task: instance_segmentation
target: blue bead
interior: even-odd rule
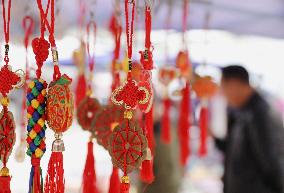
[[[35,152],[36,148],[37,148],[35,144],[33,142],[29,144],[29,149],[30,147],[31,152]]]
[[[40,137],[43,138],[45,137],[45,130],[41,130],[41,132],[39,134]]]
[[[35,86],[36,86],[37,90],[40,91],[44,88],[42,83],[41,82],[37,82]]]
[[[29,125],[27,125],[27,129],[29,133],[32,129],[33,128]]]
[[[35,123],[36,122],[40,119],[40,114],[36,111],[35,110],[32,116]]]
[[[30,102],[35,98],[33,94],[32,93],[28,93],[27,96],[28,101],[30,101]]]

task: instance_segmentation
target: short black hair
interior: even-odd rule
[[[249,84],[249,74],[247,70],[243,67],[239,65],[228,65],[230,66],[223,67],[222,70],[222,79],[225,80],[235,79],[245,83]]]

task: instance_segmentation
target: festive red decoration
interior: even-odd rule
[[[111,174],[110,181],[109,189],[108,193],[120,193],[120,181],[119,176],[118,169],[117,167],[113,167],[112,176]]]
[[[164,106],[163,114],[162,116],[162,120],[161,125],[162,123],[161,130],[161,139],[163,143],[168,144],[171,142],[171,131],[170,114],[171,100],[169,98],[165,98],[163,102]]]
[[[128,120],[125,120],[119,125],[115,128],[111,135],[109,139],[109,150],[114,166],[118,167],[123,170],[125,175],[140,167],[142,162],[146,158],[147,150],[147,140],[143,133],[142,129],[138,125],[137,123],[133,123]]]
[[[162,67],[164,68],[160,68],[159,73],[159,80],[163,85],[168,86],[171,81],[175,78],[177,77],[177,73],[175,68],[171,67]]]
[[[189,144],[190,134],[189,130],[190,124],[190,91],[189,84],[187,81],[186,86],[182,91],[182,99],[180,104],[180,108],[178,124],[179,143],[180,145],[180,162],[182,166],[185,166],[188,159],[190,153]]]
[[[114,129],[119,123],[123,121],[124,117],[123,118],[124,112],[122,108],[123,107],[112,105],[108,105],[106,106],[101,108],[96,117],[92,122],[92,126],[93,130],[92,131],[94,136],[97,140],[98,143],[107,149],[108,148],[108,144],[109,138]]]
[[[41,37],[40,38],[36,38],[32,40],[32,45],[33,51],[35,55],[35,58],[37,62],[38,67],[37,72],[37,77],[39,78],[41,75],[41,68],[43,64],[46,60],[48,58],[50,45],[48,41]]]
[[[11,177],[9,176],[0,176],[0,184],[1,190],[0,188],[0,193],[11,193],[10,186]]]
[[[45,193],[64,193],[65,187],[64,173],[63,164],[63,156],[62,152],[57,152],[53,151],[49,161],[47,173],[45,185],[44,190]]]
[[[180,72],[180,76],[184,78],[188,81],[192,78],[192,67],[191,63],[189,59],[188,52],[186,51],[180,51],[178,54],[178,55],[176,59],[176,65]]]
[[[21,79],[16,73],[12,72],[9,66],[7,65],[5,65],[1,68],[0,73],[0,80],[1,84],[0,85],[0,93],[4,96],[5,96],[12,90],[14,86],[18,84],[19,81],[21,81]]]
[[[145,87],[140,87],[138,86],[136,81],[135,81],[130,78],[128,78],[128,80],[123,84],[125,85],[121,86],[114,90],[114,91],[111,98],[114,104],[119,105],[120,105],[124,104],[126,109],[133,109],[137,107],[138,103],[141,104],[145,104],[149,102],[150,96],[149,90]]]
[[[77,109],[77,116],[78,122],[84,130],[86,130],[90,131],[93,129],[92,124],[92,122],[97,114],[101,107],[101,106],[97,99],[93,98],[89,97],[91,96],[86,96],[80,103]]]
[[[66,75],[64,74],[59,80],[51,82],[49,86],[47,102],[47,121],[50,128],[56,132],[64,132],[70,127],[72,123],[74,106],[73,101],[73,97],[71,92],[69,86],[70,85],[72,80]]]
[[[202,106],[202,107],[200,111],[200,118],[199,122],[200,130],[200,137],[199,154],[201,156],[205,156],[207,153],[207,137],[208,121],[208,108],[206,106]]]
[[[87,158],[84,170],[83,177],[83,182],[82,186],[83,190],[83,193],[97,193],[98,191],[96,185],[96,180],[95,165],[95,161],[93,151],[93,143],[91,140],[88,144],[88,149]]]

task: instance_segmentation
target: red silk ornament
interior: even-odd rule
[[[91,140],[88,144],[88,149],[87,158],[84,170],[83,177],[83,181],[82,185],[83,193],[97,193],[98,191],[96,185],[96,180],[95,165],[95,161],[93,151],[93,143]]]
[[[2,8],[4,29],[5,45],[5,55],[4,60],[5,64],[1,67],[0,74],[0,92],[2,96],[1,101],[0,101],[3,108],[0,115],[0,157],[4,167],[0,171],[0,183],[1,187],[0,189],[0,193],[11,193],[10,186],[11,176],[10,178],[9,170],[6,166],[10,154],[14,145],[15,139],[15,126],[14,119],[12,113],[8,111],[9,98],[7,96],[10,91],[14,88],[18,88],[23,86],[25,78],[24,71],[21,75],[19,70],[15,72],[12,71],[11,66],[9,66],[9,46],[10,24],[11,0],[8,0],[8,17],[6,21],[6,17],[5,2],[6,1],[2,0]]]
[[[77,117],[79,125],[81,126],[83,130],[92,131],[93,127],[92,126],[92,122],[96,116],[101,107],[101,106],[97,99],[86,96],[81,102],[78,107],[77,110]]]
[[[92,126],[93,130],[92,131],[93,136],[98,140],[96,141],[106,149],[108,148],[108,144],[109,138],[114,129],[119,123],[123,121],[124,117],[124,112],[122,108],[118,106],[112,104],[101,108],[99,112],[97,114],[95,118],[92,122]]]
[[[186,86],[182,91],[182,99],[180,104],[180,108],[178,124],[178,129],[180,148],[180,162],[182,166],[185,166],[187,162],[188,158],[190,154],[189,142],[190,136],[189,127],[190,129],[190,120],[189,122],[190,116],[190,91],[189,84],[187,81]]]
[[[120,193],[120,185],[119,172],[117,167],[113,167],[113,170],[110,178],[110,182],[109,189],[108,193]]]
[[[216,93],[217,87],[216,83],[213,82],[211,77],[207,76],[208,77],[197,77],[192,87],[198,97],[201,101],[201,107],[199,120],[200,134],[200,135],[199,155],[204,157],[207,153],[207,139],[208,119],[208,109],[207,104],[209,99]]]
[[[169,98],[165,98],[163,102],[164,108],[162,117],[161,134],[161,139],[163,143],[168,144],[171,142],[171,131],[170,114],[171,100]]]

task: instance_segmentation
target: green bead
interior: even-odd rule
[[[41,141],[41,139],[39,135],[37,135],[34,140],[34,144],[37,146],[39,146]]]
[[[37,97],[39,93],[36,87],[35,86],[32,90],[33,95],[36,97]]]
[[[32,127],[34,127],[35,123],[33,120],[34,119],[29,119],[29,125]]]
[[[38,113],[41,115],[45,114],[44,113],[44,110],[40,105],[37,109]]]

